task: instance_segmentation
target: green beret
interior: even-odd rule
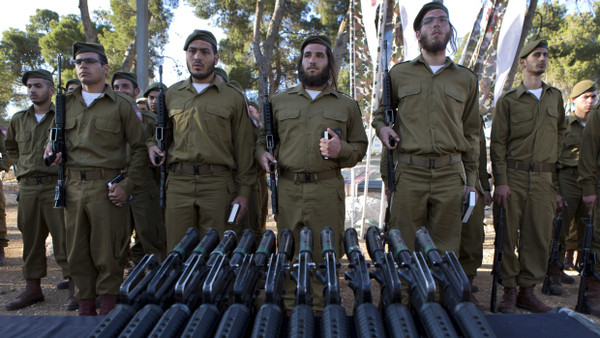
[[[79,79],[71,79],[66,82],[65,88],[67,88],[72,84],[81,85],[81,83]]]
[[[202,40],[210,43],[216,48],[218,47],[216,39],[214,35],[210,32],[206,30],[196,30],[191,34],[189,35],[185,42],[184,49],[186,52],[190,43],[196,40]]]
[[[588,92],[597,90],[596,84],[591,80],[583,80],[576,84],[573,89],[570,97],[572,98],[576,98],[585,93]]]
[[[319,44],[323,45],[328,48],[327,49],[331,50],[331,41],[327,36],[321,35],[312,35],[308,37],[302,42],[301,49],[299,50],[303,51],[306,45],[311,44]]]
[[[442,3],[433,1],[435,2],[430,2],[425,4],[421,9],[415,18],[414,22],[413,23],[413,28],[415,32],[419,30],[422,21],[424,17],[429,11],[437,9],[441,9],[442,10],[449,16],[449,12],[448,10]]]
[[[95,43],[79,42],[75,42],[73,45],[73,58],[75,59],[76,55],[80,53],[89,52],[97,53],[100,57],[100,61],[107,64],[107,59],[103,45]]]
[[[524,45],[519,54],[519,58],[525,58],[538,47],[543,47],[548,48],[548,45],[546,40],[535,40],[526,45]]]
[[[223,69],[219,67],[215,67],[214,69],[214,73],[217,75],[221,76],[225,81],[226,82],[228,82],[228,76],[227,72]]]
[[[153,83],[147,87],[143,94],[143,97],[147,98],[152,91],[160,91],[161,86],[166,93],[167,88],[165,85],[159,82],[154,82],[156,83]]]
[[[53,85],[54,83],[53,78],[51,73],[47,71],[42,69],[37,69],[39,70],[34,70],[25,72],[22,78],[22,83],[27,86],[27,82],[29,78],[41,78],[50,81]]]
[[[113,74],[111,81],[111,85],[114,85],[115,80],[120,79],[125,79],[130,81],[134,84],[134,88],[138,88],[137,77],[135,73],[131,72],[118,71]]]

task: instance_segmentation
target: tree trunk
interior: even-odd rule
[[[347,52],[347,47],[349,36],[349,26],[348,19],[350,15],[350,10],[349,8],[348,13],[340,23],[337,34],[335,40],[333,49],[333,53],[335,65],[335,75],[337,79],[340,70],[343,59]]]
[[[130,42],[124,56],[122,63],[120,67],[120,71],[130,72],[133,68],[135,59],[137,54],[136,46],[137,32],[134,36],[134,40]],[[147,25],[149,26],[150,21],[152,17],[152,13],[148,12],[148,20]]]
[[[503,92],[504,92],[512,88],[513,83],[516,72],[518,69],[518,64],[519,60],[518,56],[523,46],[525,40],[531,28],[533,18],[535,14],[537,6],[537,0],[531,0],[527,13],[524,19],[523,28],[520,39],[519,43],[519,47],[515,56],[514,61],[503,88]]]
[[[84,29],[85,36],[86,38],[86,42],[97,43],[98,41],[96,32],[93,24],[90,17],[88,7],[88,0],[79,0],[79,6],[81,14],[81,18]]]

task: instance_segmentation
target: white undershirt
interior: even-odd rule
[[[430,68],[434,74],[443,67],[445,66],[443,65],[436,66],[430,65],[429,65]]]
[[[45,113],[43,114],[38,114],[36,113],[35,115],[38,123],[42,120],[45,115]]]
[[[200,93],[206,89],[210,84],[211,83],[192,83],[198,94],[199,93]]]
[[[102,93],[90,93],[82,90],[82,96],[86,105],[87,106],[89,107],[96,99],[102,95]]]
[[[313,100],[323,91],[312,90],[306,89],[306,92],[310,95]]]
[[[543,88],[539,88],[537,89],[529,90],[527,91],[533,94],[533,95],[537,97],[538,101],[540,99],[542,92]]]

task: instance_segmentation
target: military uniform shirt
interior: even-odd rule
[[[479,135],[480,121],[478,103],[478,86],[476,76],[468,69],[454,63],[448,57],[445,66],[433,74],[422,55],[415,59],[395,65],[390,71],[392,86],[392,107],[397,107],[394,129],[401,139],[396,152],[428,157],[438,157],[461,153],[466,175],[466,184],[475,187],[478,178],[477,171],[479,155]],[[385,127],[384,107],[380,104],[375,114],[372,124],[379,136],[381,128]]]
[[[578,182],[583,191],[583,196],[597,195],[598,185],[597,176],[600,165],[600,106],[596,105],[596,107],[590,112],[582,135],[580,155],[578,164],[579,176]]]
[[[567,129],[565,134],[564,145],[558,161],[559,164],[559,168],[572,167],[577,167],[579,158],[579,152],[581,144],[581,140],[584,127],[579,121],[576,116],[572,115],[567,117]]]

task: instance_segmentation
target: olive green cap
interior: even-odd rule
[[[79,42],[75,42],[73,45],[73,58],[75,58],[79,53],[90,52],[97,53],[100,57],[100,61],[107,63],[107,58],[105,52],[104,46],[100,44],[95,43]]]
[[[165,85],[159,82],[155,82],[155,83],[150,84],[146,89],[143,94],[143,95],[146,99],[152,91],[160,91],[161,86],[166,93],[167,88]]]
[[[591,80],[583,80],[576,84],[573,89],[570,97],[572,98],[576,98],[585,93],[588,92],[597,90],[596,84]]]
[[[329,49],[329,50],[333,49],[331,47],[331,41],[328,36],[320,35],[312,35],[308,37],[302,42],[301,49],[299,50],[303,51],[306,45],[311,44],[319,44],[323,45]]]
[[[413,28],[415,32],[418,31],[421,25],[422,21],[424,17],[429,11],[437,9],[441,9],[442,10],[449,16],[449,11],[442,3],[434,1],[425,4],[418,13],[414,20],[413,24]]]
[[[29,78],[39,78],[47,80],[54,84],[53,78],[51,73],[49,71],[41,69],[36,70],[26,71],[22,77],[22,81],[23,85],[27,85],[27,82]]]
[[[195,30],[193,33],[188,36],[185,42],[184,49],[186,52],[190,43],[196,40],[202,40],[210,43],[216,48],[218,48],[216,39],[214,35],[210,32],[206,30]]]
[[[111,81],[111,85],[114,86],[114,84],[115,80],[120,79],[124,79],[128,80],[132,82],[134,86],[134,88],[138,88],[137,77],[135,73],[131,72],[118,71],[113,74]]]
[[[225,81],[226,82],[228,82],[228,76],[227,72],[223,69],[219,67],[215,67],[214,69],[214,73],[217,75],[221,76]]]
[[[71,79],[66,82],[65,88],[67,88],[72,84],[81,85],[81,83],[79,79]]]
[[[541,40],[536,40],[524,45],[519,54],[519,58],[525,58],[532,52],[537,48],[542,47],[548,48],[548,44],[546,40],[540,39]]]

